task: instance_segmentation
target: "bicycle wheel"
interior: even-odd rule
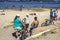
[[[45,22],[41,24],[41,27],[45,26]]]

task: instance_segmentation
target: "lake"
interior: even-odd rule
[[[15,7],[21,7],[19,6],[24,5],[24,7],[29,7],[38,6],[42,7],[40,6],[49,7],[60,7],[60,2],[0,2],[0,8],[4,8],[4,7],[8,6],[8,8],[12,8],[13,4]]]

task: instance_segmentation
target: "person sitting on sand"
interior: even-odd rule
[[[32,34],[32,30],[38,27],[39,23],[39,20],[38,22],[37,17],[34,17],[34,21],[32,22],[31,27],[29,31],[30,33],[30,37]]]
[[[16,36],[18,39],[18,35],[19,33],[17,32],[21,30],[21,25],[22,25],[21,21],[19,17],[20,17],[19,14],[17,14],[14,19],[14,24],[13,25],[15,26],[13,26],[16,31]]]

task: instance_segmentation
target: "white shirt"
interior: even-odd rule
[[[29,17],[26,17],[26,19],[25,23],[28,24],[29,24]]]
[[[57,17],[58,15],[58,11],[55,11],[56,15]]]
[[[53,12],[53,16],[57,15],[55,16],[58,16],[58,11],[54,11],[56,12]],[[55,14],[55,15],[54,15],[54,14]]]

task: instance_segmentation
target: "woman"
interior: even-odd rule
[[[27,14],[25,19],[25,23],[26,29],[28,32],[29,24],[29,14]]]
[[[16,31],[16,36],[18,39],[19,32],[17,32],[21,30],[21,25],[22,25],[21,21],[19,17],[20,17],[19,14],[17,14],[14,19],[14,28]]]
[[[55,20],[59,19],[57,18],[58,16],[58,9],[55,9],[56,16]]]

